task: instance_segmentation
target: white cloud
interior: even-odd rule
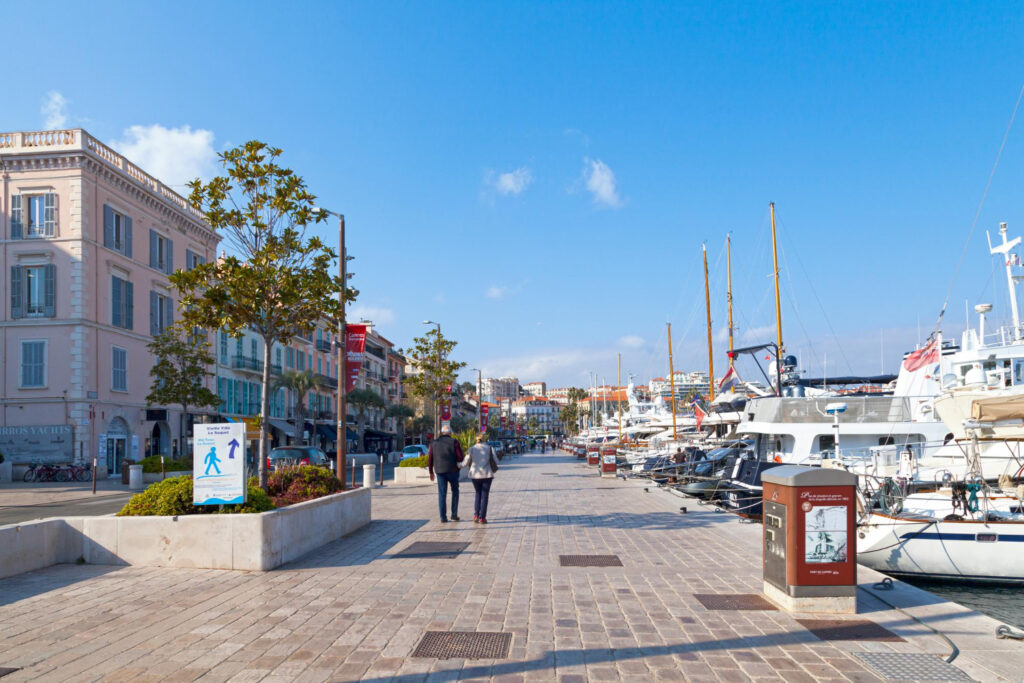
[[[44,128],[48,130],[60,129],[64,128],[67,120],[67,115],[65,109],[67,102],[66,98],[58,91],[49,91],[43,99],[40,111],[44,118]]]
[[[642,337],[635,335],[627,335],[620,338],[618,341],[619,346],[631,349],[639,349],[644,347],[646,343]]]
[[[388,308],[359,305],[354,305],[349,312],[349,319],[354,321],[363,319],[371,321],[377,325],[386,325],[394,323],[396,318],[394,311]]]
[[[754,327],[743,330],[740,335],[741,339],[745,342],[759,342],[766,343],[776,338],[776,328],[772,325]]]
[[[493,285],[485,291],[485,297],[493,299],[500,299],[507,295],[510,291],[510,288],[506,286]]]
[[[122,132],[123,138],[112,142],[111,146],[137,165],[167,185],[180,189],[188,182],[196,178],[208,178],[214,171],[216,153],[213,146],[214,135],[210,130],[199,129],[193,130],[187,125],[175,128],[168,128],[158,124],[148,126],[134,125]]]
[[[607,164],[600,160],[585,159],[583,174],[586,188],[592,195],[595,203],[615,208],[619,207],[623,204],[618,192],[617,183],[614,173]]]
[[[489,172],[485,181],[490,185],[500,194],[506,196],[517,196],[524,192],[528,186],[532,183],[533,177],[529,169],[524,166],[505,173],[500,173],[496,175],[493,172]]]

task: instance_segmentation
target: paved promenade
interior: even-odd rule
[[[464,484],[460,523],[439,524],[433,487],[389,487],[374,492],[372,525],[275,572],[261,573],[225,571],[62,565],[0,581],[0,666],[21,668],[1,680],[219,681],[436,680],[476,679],[566,681],[637,680],[747,681],[883,680],[860,654],[879,655],[911,678],[925,678],[923,665],[939,664],[952,651],[945,639],[861,590],[860,614],[843,620],[867,619],[888,629],[890,640],[821,640],[796,619],[823,617],[762,609],[737,611],[708,609],[695,595],[760,594],[760,528],[634,482],[603,480],[568,456],[526,455],[502,466],[494,485],[488,526],[472,524],[472,489]],[[946,679],[1020,680],[1024,666],[1024,643],[994,639],[995,621],[901,585],[881,595],[946,634],[961,651]],[[451,630],[511,633],[507,659],[441,659],[412,656],[426,632]],[[461,542],[469,545],[457,556],[398,556],[414,542]],[[622,567],[561,567],[559,555],[618,555]],[[877,575],[861,569],[861,579],[869,589]]]

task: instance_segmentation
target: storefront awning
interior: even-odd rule
[[[269,418],[267,421],[269,426],[282,432],[286,435],[291,435],[294,430],[294,426],[290,423],[282,419],[274,418]]]

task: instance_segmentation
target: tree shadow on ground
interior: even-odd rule
[[[506,527],[520,525],[573,526],[620,529],[625,530],[681,530],[716,526],[721,524],[736,523],[736,517],[726,514],[686,514],[679,512],[645,512],[641,513],[621,512],[610,512],[602,514],[549,514],[527,515],[488,519],[489,526]]]
[[[106,574],[129,568],[125,565],[58,564],[40,569],[30,571],[6,578],[0,580],[0,606],[5,606],[26,599],[54,591],[65,590],[76,583],[97,578]]]

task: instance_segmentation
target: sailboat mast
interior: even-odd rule
[[[621,445],[622,435],[622,409],[621,400],[618,396],[618,392],[621,388],[621,352],[618,355],[618,375],[617,382],[618,386],[616,392],[616,401],[618,409],[618,441]]]
[[[770,206],[772,237],[774,272],[775,296],[778,354],[781,355],[783,351],[780,298],[779,278],[778,257],[776,235],[776,227],[774,202],[770,202]]]
[[[677,440],[676,409],[676,395],[674,381],[674,377],[673,356],[671,334],[671,323],[667,322],[668,338],[668,353],[670,370],[669,375],[671,394],[671,404],[673,435],[673,439]]]
[[[712,327],[707,261],[706,245],[702,245],[704,274],[705,278],[706,309],[707,313],[708,360],[709,362],[709,400],[714,400],[714,374],[713,357],[712,334]]]
[[[727,287],[728,319],[729,365],[731,370],[734,366],[733,350],[734,344],[733,309],[733,300],[731,284],[731,236],[727,236]],[[730,388],[731,393],[734,392],[734,388]]]

